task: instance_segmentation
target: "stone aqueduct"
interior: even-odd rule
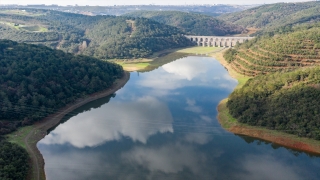
[[[235,46],[237,42],[240,43],[242,43],[255,37],[234,37],[216,36],[197,36],[187,35],[185,36],[193,42],[197,43],[198,46],[217,47],[231,47]]]

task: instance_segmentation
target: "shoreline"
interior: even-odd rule
[[[24,141],[26,148],[31,160],[31,166],[29,172],[28,179],[37,180],[42,180],[46,179],[44,168],[45,163],[43,157],[41,153],[37,147],[37,143],[47,135],[47,130],[57,125],[64,116],[77,108],[90,102],[112,94],[123,87],[130,79],[130,73],[125,71],[122,78],[115,81],[113,85],[106,90],[95,93],[87,96],[87,97],[76,100],[74,103],[69,104],[61,109],[60,109],[55,113],[46,117],[40,121],[32,125],[32,130],[24,137]]]
[[[245,124],[240,123],[229,114],[229,110],[226,106],[228,99],[227,97],[219,102],[217,109],[218,113],[217,118],[221,126],[226,130],[230,132],[238,135],[242,135],[257,138],[266,141],[288,148],[299,151],[310,153],[316,155],[320,155],[320,145],[319,141],[312,139],[301,137],[275,130],[270,130],[263,127],[250,126]],[[230,76],[236,79],[239,83],[235,89],[242,87],[249,78],[243,75],[239,74],[232,69],[224,59],[222,54],[224,51],[215,53],[210,55],[218,60],[228,71]]]
[[[177,48],[169,49],[154,53],[153,55],[147,58],[131,59],[116,59],[110,60],[110,61],[120,65],[122,66],[124,70],[131,72],[148,70],[149,67],[154,65],[153,63],[166,57],[176,53],[191,54],[189,55],[197,54],[206,55],[223,50],[224,48],[203,47],[195,46],[189,46],[187,47],[181,48]]]
[[[22,138],[25,145],[25,149],[27,150],[31,160],[29,174],[27,178],[29,180],[39,180],[46,179],[44,168],[45,163],[42,155],[37,147],[37,143],[47,135],[47,130],[57,125],[64,116],[75,109],[87,103],[112,94],[123,87],[128,81],[130,77],[130,73],[125,70],[123,77],[115,81],[113,85],[107,89],[87,96],[87,97],[78,99],[73,103],[66,106],[60,109],[55,113],[46,117],[40,121],[30,126],[31,130]],[[226,106],[227,98],[219,102],[217,109],[218,113],[217,118],[220,124],[225,130],[238,135],[243,135],[267,141],[284,147],[317,155],[320,155],[320,142],[315,140],[306,138],[301,138],[297,136],[274,130],[269,130],[265,128],[246,125],[239,123],[230,115]],[[230,76],[238,81],[239,83],[236,88],[241,88],[250,77],[239,74],[230,67],[223,57],[223,52],[227,49],[222,49],[214,51],[208,52],[209,57],[214,57],[218,62],[227,69]],[[197,49],[191,49],[190,51],[196,51]],[[173,53],[179,50],[176,50],[169,53]]]
[[[181,48],[178,48],[168,49],[157,52],[150,56],[145,58],[133,59],[114,59],[110,61],[113,62],[122,66],[125,71],[131,72],[143,70],[147,68],[150,64],[152,62],[159,58],[163,57],[172,53],[178,52],[180,50],[186,49],[191,47],[185,47]]]

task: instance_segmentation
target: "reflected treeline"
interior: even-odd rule
[[[89,111],[92,109],[96,109],[101,107],[103,105],[109,102],[111,98],[117,97],[116,96],[116,94],[114,93],[110,95],[96,100],[90,102],[80,107],[65,115],[58,124],[54,126],[47,131],[48,134],[52,131],[58,126],[63,123],[67,121],[72,117],[84,112]]]
[[[177,60],[189,56],[187,55],[191,55],[187,53],[183,53],[175,52],[176,53],[163,54],[161,57],[157,58],[151,62],[149,66],[148,65],[145,69],[138,71],[141,72],[149,72],[162,66],[166,64]]]
[[[235,135],[240,137],[241,138],[246,142],[249,144],[254,143],[256,143],[258,145],[266,145],[270,144],[273,149],[278,149],[282,147],[286,149],[295,156],[297,157],[303,154],[305,154],[310,157],[320,157],[320,155],[318,154],[306,152],[291,148],[279,145],[272,142],[261,139],[248,136],[243,135],[239,135],[235,134]]]

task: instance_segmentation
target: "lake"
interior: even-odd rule
[[[132,72],[130,79],[126,85],[114,95],[91,102],[77,109],[66,116],[61,124],[51,130],[37,145],[45,160],[45,172],[48,180],[91,180],[119,179],[142,180],[146,179],[185,180],[215,179],[230,180],[267,180],[274,179],[285,180],[320,179],[320,158],[307,153],[300,152],[249,137],[235,135],[222,129],[216,118],[218,103],[229,95],[237,85],[237,81],[230,77],[226,69],[216,60],[210,57],[188,56],[169,63],[149,72],[142,73]]]

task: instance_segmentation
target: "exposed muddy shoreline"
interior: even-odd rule
[[[297,136],[274,130],[270,130],[263,127],[259,127],[251,126],[239,123],[234,119],[230,115],[227,106],[226,108],[227,99],[223,99],[219,104],[217,108],[218,112],[217,118],[222,127],[228,131],[235,134],[248,136],[271,142],[272,143],[296,150],[310,153],[320,155],[320,142],[315,140],[306,138],[302,138]],[[211,55],[215,58],[228,70],[230,76],[238,80],[240,84],[236,88],[240,87],[245,83],[244,76],[237,73],[230,67],[223,57],[222,52],[218,52]]]
[[[29,175],[28,179],[37,180],[42,180],[46,179],[45,175],[44,166],[44,160],[42,155],[37,147],[37,142],[44,138],[47,134],[47,130],[57,125],[64,116],[77,108],[90,102],[110,95],[114,93],[121,88],[127,83],[130,78],[130,73],[125,72],[122,78],[117,80],[116,81],[113,86],[104,91],[98,92],[88,96],[89,97],[78,99],[75,103],[69,104],[65,107],[57,111],[57,113],[50,115],[39,122],[33,125],[31,130],[24,139],[25,145],[26,143],[26,148],[30,156],[32,165]]]

